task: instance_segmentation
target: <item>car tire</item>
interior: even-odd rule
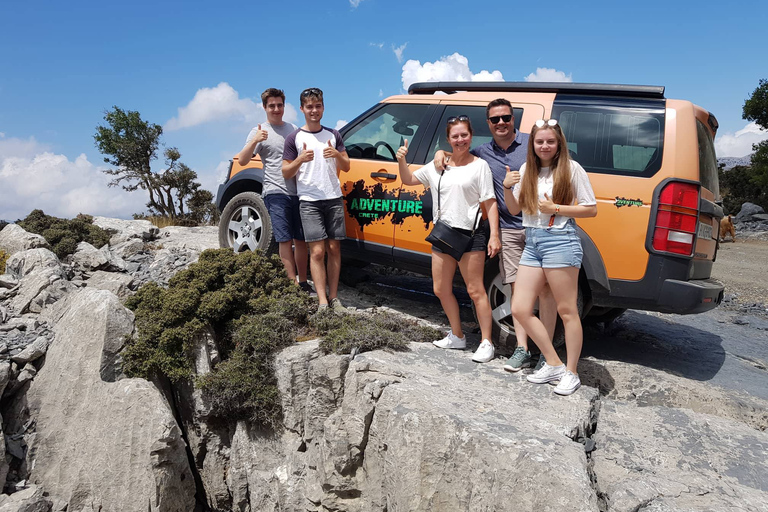
[[[219,224],[219,243],[221,248],[231,248],[236,252],[243,252],[247,250],[261,250],[271,254],[277,252],[277,244],[274,240],[270,218],[265,204],[261,196],[254,192],[244,192],[237,195],[230,200],[222,211]]]
[[[501,344],[512,350],[516,344],[515,329],[512,321],[511,310],[512,286],[503,283],[499,267],[498,256],[487,262],[485,267],[484,282],[492,313],[493,340],[499,340]],[[558,315],[553,342],[555,348],[563,345],[565,341],[564,331],[562,323]],[[583,317],[584,306],[585,302],[582,287],[579,286],[577,305],[580,316]],[[535,343],[530,343],[531,348],[535,347]],[[537,307],[534,312],[538,314]]]

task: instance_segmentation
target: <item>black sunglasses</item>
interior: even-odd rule
[[[500,120],[506,123],[510,122],[513,116],[511,114],[507,114],[507,115],[496,116],[488,117],[489,121],[493,124],[497,124]]]
[[[323,94],[321,90],[317,88],[308,88],[301,93],[301,97],[322,95]]]
[[[469,122],[470,120],[468,116],[464,115],[460,115],[458,116],[453,116],[448,118],[447,120],[447,124],[451,124],[455,122]]]

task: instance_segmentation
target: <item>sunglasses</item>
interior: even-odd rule
[[[546,120],[540,119],[535,122],[535,126],[539,128],[541,128],[545,126],[553,127],[558,125],[558,123],[556,119],[550,119]]]
[[[447,124],[451,124],[455,122],[469,122],[470,120],[468,116],[464,115],[460,115],[458,116],[453,116],[448,118],[447,120]]]
[[[321,90],[317,88],[308,88],[301,93],[301,97],[312,96],[318,96],[323,94]]]
[[[491,123],[495,124],[499,123],[500,120],[506,123],[510,122],[513,116],[509,113],[508,115],[494,116],[488,118]]]

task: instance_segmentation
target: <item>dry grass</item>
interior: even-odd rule
[[[177,225],[176,223],[176,219],[170,217],[162,216],[147,216],[142,218],[142,220],[146,220],[151,222],[155,226],[161,229],[169,226],[173,226]]]

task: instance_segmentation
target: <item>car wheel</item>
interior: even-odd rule
[[[266,206],[260,195],[254,192],[244,192],[235,196],[222,211],[219,224],[219,242],[221,248],[232,248],[235,252],[252,251],[259,249],[271,253],[276,252],[277,244],[274,242],[271,223]]]

